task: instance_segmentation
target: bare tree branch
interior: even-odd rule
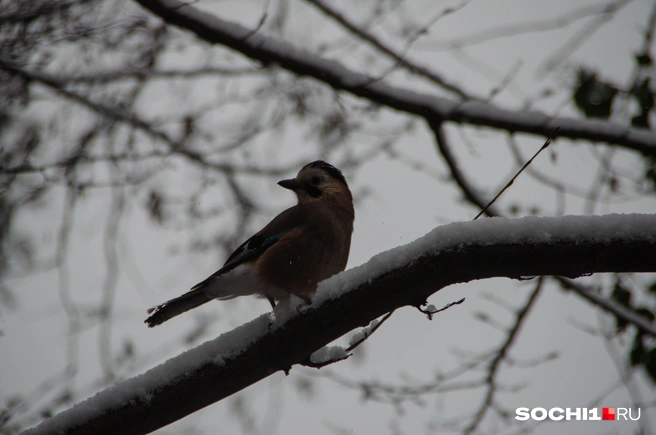
[[[563,137],[611,143],[649,155],[656,155],[656,133],[601,121],[552,117],[539,112],[506,110],[490,104],[479,101],[458,102],[445,98],[417,93],[410,90],[391,86],[379,81],[373,82],[370,77],[350,70],[337,61],[328,60],[290,44],[261,34],[251,35],[251,31],[239,25],[200,11],[189,5],[175,0],[135,0],[167,22],[189,30],[208,42],[227,46],[266,65],[275,64],[296,74],[311,76],[339,90],[343,90],[397,110],[417,115],[427,119],[435,119],[491,127],[510,131],[530,133],[548,137],[556,127],[560,128],[558,137]]]
[[[618,318],[632,324],[642,331],[646,332],[650,335],[656,336],[656,326],[647,319],[637,314],[633,311],[621,305],[610,299],[604,297],[599,294],[594,292],[583,285],[565,277],[557,276],[556,278],[563,287],[574,291],[579,295],[593,304],[598,306],[606,311],[611,313]]]
[[[299,166],[300,162],[295,162],[284,168],[269,169],[254,165],[246,165],[241,167],[207,160],[199,153],[189,148],[166,133],[156,129],[148,122],[121,108],[95,102],[80,94],[67,90],[64,83],[57,78],[41,72],[29,71],[0,56],[0,68],[10,71],[19,75],[30,81],[37,82],[47,86],[71,100],[76,102],[89,109],[112,120],[124,122],[155,139],[164,143],[169,147],[166,152],[153,151],[142,155],[127,154],[111,155],[104,157],[87,157],[82,154],[75,155],[76,160],[93,162],[105,159],[110,160],[124,158],[128,160],[154,158],[159,158],[171,153],[178,154],[199,165],[222,172],[226,174],[244,172],[271,175],[281,175]],[[57,167],[68,168],[72,165],[70,161],[66,160],[43,166],[33,166],[29,164],[25,164],[15,167],[3,168],[7,173],[38,172]]]
[[[486,387],[487,391],[482,403],[469,424],[464,431],[465,434],[470,434],[476,431],[489,409],[493,408],[494,396],[498,389],[497,376],[500,370],[500,364],[507,358],[509,351],[520,331],[524,323],[531,308],[534,306],[538,296],[543,288],[544,278],[540,277],[535,288],[524,305],[516,314],[515,324],[511,328],[505,341],[495,354],[488,367],[488,373],[486,379]]]
[[[447,165],[455,182],[460,188],[464,194],[466,200],[484,211],[487,216],[491,217],[498,216],[503,216],[495,205],[488,206],[488,201],[484,199],[474,186],[470,182],[460,167],[455,157],[452,152],[444,130],[443,121],[434,119],[429,121],[429,125],[435,136],[435,140],[439,150]]]
[[[204,67],[206,68],[186,69],[154,69],[150,68],[109,71],[100,71],[92,73],[58,77],[57,81],[61,83],[92,83],[96,84],[128,79],[149,79],[180,78],[191,79],[204,76],[239,77],[250,74],[261,74],[263,70],[252,68],[234,68]]]
[[[31,5],[26,8],[23,5],[14,7],[15,8],[0,12],[0,23],[6,22],[10,22],[13,24],[19,22],[29,22],[46,15],[52,14],[54,12],[64,12],[68,9],[80,3],[80,0],[57,1],[39,3],[35,5]]]
[[[608,4],[603,11],[581,29],[580,29],[572,36],[554,53],[543,62],[542,66],[538,67],[538,70],[542,70],[547,72],[552,70],[566,59],[578,48],[604,25],[615,17],[615,13],[633,1],[634,0],[619,0],[615,2]]]
[[[509,25],[508,24],[482,30],[477,30],[468,35],[449,39],[429,41],[431,49],[435,50],[454,49],[458,49],[478,44],[487,43],[497,39],[539,32],[546,32],[567,27],[576,22],[587,19],[591,17],[613,15],[616,10],[627,0],[620,0],[606,4],[594,4],[582,6],[578,8],[565,11],[557,16],[539,20],[524,21]]]

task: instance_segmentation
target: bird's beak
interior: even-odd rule
[[[290,190],[295,191],[299,190],[303,188],[303,184],[295,179],[288,179],[286,180],[282,180],[277,183],[282,187]]]

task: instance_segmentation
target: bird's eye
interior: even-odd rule
[[[311,183],[314,185],[317,185],[321,182],[320,177],[316,176],[313,176],[311,179]]]

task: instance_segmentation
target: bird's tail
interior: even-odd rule
[[[188,292],[179,297],[175,298],[155,307],[149,309],[147,314],[153,314],[144,321],[151,328],[161,324],[168,320],[185,312],[206,303],[215,298],[203,287]]]

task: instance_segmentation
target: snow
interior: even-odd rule
[[[269,333],[269,326],[272,321],[270,314],[265,314],[252,321],[223,334],[216,338],[185,352],[142,374],[110,387],[79,403],[68,410],[57,415],[38,426],[23,433],[27,434],[51,434],[69,428],[81,425],[93,418],[131,402],[140,402],[148,404],[155,391],[163,385],[173,385],[183,381],[204,365],[210,363],[219,366],[223,365],[225,360],[232,358],[240,354],[250,345]]]
[[[434,304],[428,304],[430,305],[426,306],[425,311],[432,313],[436,313],[438,311]]]
[[[459,222],[437,227],[424,236],[410,243],[376,255],[364,264],[334,276],[320,283],[311,307],[316,308],[326,301],[337,298],[364,283],[369,282],[391,271],[414,262],[425,255],[458,250],[466,246],[487,246],[499,244],[547,244],[587,242],[604,243],[619,240],[629,241],[640,240],[656,241],[656,215],[642,214],[613,214],[601,216],[528,217],[514,219],[497,217],[468,222]]]
[[[310,358],[311,362],[317,364],[321,364],[334,361],[338,361],[346,358],[347,354],[346,349],[340,346],[326,346],[313,353]]]
[[[376,328],[380,321],[376,319],[371,322],[368,326],[353,334],[349,341],[349,346],[352,346],[361,341],[367,338],[372,332],[374,328]]]
[[[275,310],[167,361],[143,374],[127,380],[105,390],[46,421],[25,434],[51,434],[55,431],[77,426],[100,414],[133,401],[148,403],[156,390],[162,386],[182,382],[205,364],[223,365],[225,360],[233,358],[242,353],[248,346],[272,332],[285,326],[286,322],[305,311],[316,309],[324,302],[338,297],[397,268],[408,265],[425,255],[458,250],[466,246],[487,246],[497,244],[570,243],[587,242],[607,243],[618,240],[645,240],[656,243],[656,215],[615,215],[601,216],[569,216],[556,218],[536,217],[526,217],[517,219],[499,218],[488,218],[472,222],[454,223],[436,228],[418,240],[377,255],[364,265],[348,270],[320,283],[312,304],[302,308],[302,300],[295,297],[280,302]],[[310,357],[313,362],[318,363],[344,358],[347,350],[339,346],[323,347]],[[372,332],[377,320],[351,337],[351,344]]]

